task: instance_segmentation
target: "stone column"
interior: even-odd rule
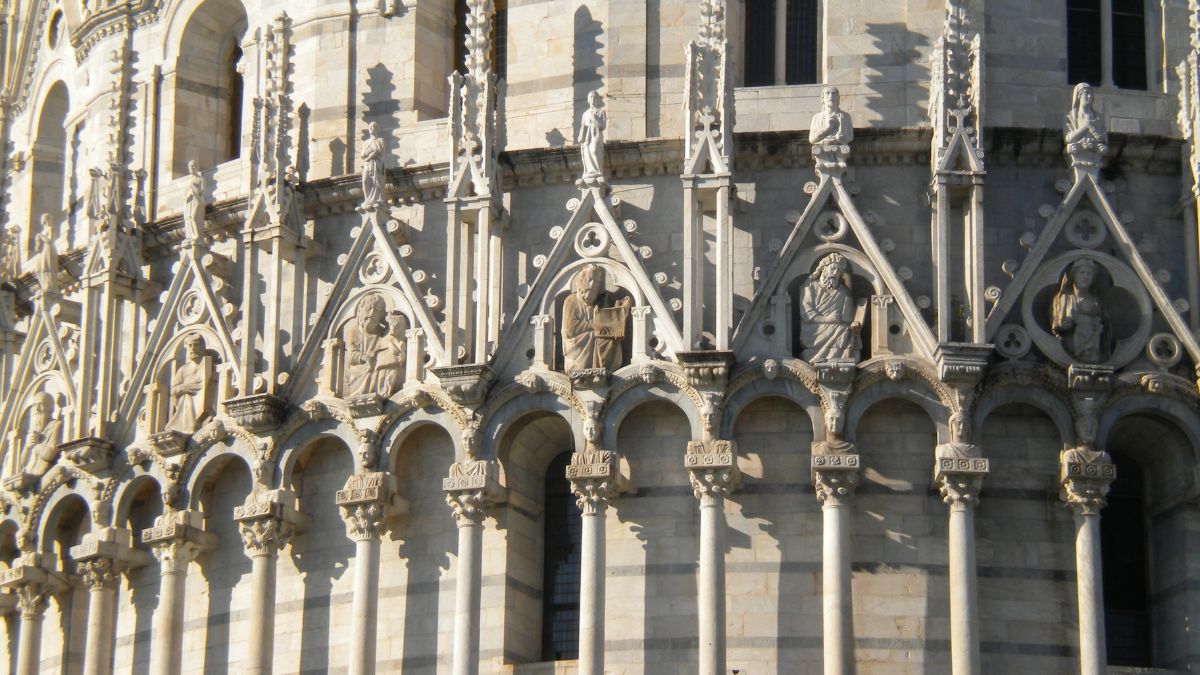
[[[1104,618],[1103,586],[1099,513],[1105,505],[1109,486],[1116,476],[1116,469],[1107,453],[1078,449],[1063,452],[1060,465],[1060,496],[1074,514],[1076,529],[1076,567],[1079,625],[1080,675],[1103,675],[1107,670]]]
[[[859,477],[860,457],[851,453],[829,454],[813,454],[811,460],[811,475],[817,498],[822,505],[823,521],[823,565],[822,574],[824,675],[850,675],[853,671],[853,643],[850,587],[850,551],[851,507]]]
[[[595,449],[574,453],[566,471],[582,515],[580,609],[578,675],[604,675],[606,537],[605,532],[606,512],[609,500],[617,494],[623,485],[614,452]]]
[[[76,561],[82,583],[89,591],[89,600],[84,667],[84,675],[102,675],[111,672],[115,640],[114,627],[116,592],[120,573],[125,570],[149,563],[149,555],[132,547],[132,532],[123,528],[105,527],[84,536],[82,543],[71,548],[71,558]]]
[[[250,592],[251,600],[247,638],[247,659],[242,671],[251,675],[268,675],[272,672],[276,578],[276,565],[279,551],[286,546],[298,529],[307,523],[308,518],[294,509],[295,497],[289,490],[277,489],[253,492],[243,505],[235,508],[234,518],[239,524],[244,546],[252,561],[252,582]]]
[[[452,675],[477,675],[479,667],[479,634],[480,620],[482,523],[490,507],[504,500],[504,494],[498,479],[498,464],[494,461],[469,459],[452,465],[449,476],[442,483],[459,528],[458,545],[458,568],[456,576],[456,596],[452,664]]]
[[[195,511],[179,511],[158,517],[154,527],[142,530],[142,542],[149,545],[160,564],[161,574],[159,603],[152,628],[151,675],[180,675],[182,664],[182,647],[186,582],[189,565],[200,554],[216,545],[216,536],[203,530],[204,515]]]
[[[699,559],[699,675],[722,675],[726,674],[726,636],[725,631],[726,611],[724,545],[726,523],[724,512],[724,498],[737,486],[740,477],[736,463],[736,452],[734,442],[725,440],[689,441],[685,460],[694,493],[700,504],[701,528]]]
[[[30,553],[17,560],[11,568],[0,573],[0,586],[12,591],[16,596],[20,617],[19,638],[16,675],[38,675],[40,668],[41,635],[44,616],[50,595],[66,587],[65,580],[59,575],[47,569],[42,563],[41,554]]]
[[[981,672],[980,657],[974,524],[974,511],[983,480],[989,469],[989,460],[979,457],[962,457],[938,456],[934,479],[943,500],[950,507],[948,532],[952,674],[957,675],[977,675]]]
[[[387,519],[407,511],[407,506],[395,494],[395,477],[381,472],[352,475],[342,490],[337,493],[336,502],[346,523],[348,536],[356,542],[351,637],[348,668],[349,675],[370,675],[375,672],[376,650],[380,540]]]

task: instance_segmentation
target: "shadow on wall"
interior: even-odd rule
[[[863,107],[879,115],[881,126],[903,127],[925,122],[928,99],[925,84],[929,78],[928,54],[930,42],[927,36],[909,30],[905,24],[897,23],[866,24],[864,32],[872,38],[875,52],[864,56],[863,83],[871,90],[864,98]]]
[[[603,63],[602,45],[599,39],[603,29],[602,24],[593,18],[589,8],[581,5],[574,14],[574,46],[572,67],[573,81],[573,98],[574,102],[572,136],[567,142],[573,144],[579,133],[579,121],[588,106],[587,96],[590,91],[597,89],[602,85],[601,70]]]
[[[383,63],[379,63],[368,69],[367,88],[363,98],[364,108],[364,125],[374,122],[378,123],[380,137],[385,141],[385,157],[393,156],[396,150],[394,136],[398,126],[395,116],[399,109],[399,103],[395,98],[394,75]]]

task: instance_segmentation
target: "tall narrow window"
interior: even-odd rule
[[[1147,89],[1146,37],[1144,0],[1112,0],[1113,6],[1112,25],[1113,82],[1118,88]]]
[[[746,0],[744,33],[745,39],[743,82],[747,86],[759,86],[783,84],[811,84],[819,81],[819,0]]]
[[[581,514],[566,476],[566,468],[572,453],[564,452],[554,459],[547,470],[545,485],[543,583],[542,657],[545,662],[578,658],[579,595],[580,579]]]
[[[507,79],[507,43],[508,37],[507,0],[495,0],[495,11],[492,28],[492,63],[493,69],[498,78]]]
[[[467,20],[469,12],[469,7],[466,0],[455,0],[454,7],[455,26],[453,36],[454,34],[453,70],[466,75],[466,58],[467,54],[466,37],[469,31]]]
[[[1086,82],[1097,85],[1134,89],[1147,89],[1146,22],[1144,0],[1067,0],[1067,74],[1069,83]],[[1112,30],[1105,32],[1106,18],[1110,23]]]
[[[1118,476],[1111,486],[1107,504],[1101,515],[1101,537],[1107,656],[1109,665],[1150,667],[1154,665],[1152,657],[1148,595],[1148,543],[1143,474],[1137,463],[1119,454],[1113,454]]]
[[[242,58],[242,49],[235,43],[230,51],[230,55],[227,59],[227,80],[229,84],[229,105],[227,125],[228,131],[228,146],[225,160],[240,158],[243,92],[243,79],[239,69],[239,65]]]

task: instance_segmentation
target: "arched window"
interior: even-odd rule
[[[819,81],[820,12],[818,0],[746,0],[745,4],[743,81],[746,86],[761,86],[790,84],[811,84]]]
[[[243,54],[240,44],[234,39],[225,59],[226,66],[225,75],[229,85],[229,103],[226,113],[227,142],[226,161],[241,157],[241,144],[242,112],[244,93],[244,84],[242,75],[240,71],[240,64]]]
[[[581,513],[565,474],[572,453],[564,452],[554,459],[547,470],[545,481],[544,520],[542,659],[548,661],[575,659],[578,654],[579,599],[580,579]]]
[[[1068,80],[1070,84],[1085,82],[1098,85],[1143,90],[1147,88],[1147,50],[1146,15],[1144,0],[1067,0],[1067,60]]]
[[[1117,478],[1111,485],[1107,503],[1101,518],[1101,531],[1107,658],[1110,665],[1149,667],[1153,665],[1151,643],[1148,571],[1148,544],[1143,472],[1137,463],[1120,454],[1112,454],[1117,468]]]
[[[57,81],[50,89],[43,102],[39,117],[33,150],[32,175],[32,184],[29,219],[31,224],[26,239],[27,252],[33,253],[33,236],[42,214],[48,214],[57,225],[64,221],[67,180],[68,138],[65,122],[69,107],[69,97],[65,84]]]

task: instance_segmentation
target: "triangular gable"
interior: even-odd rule
[[[966,128],[960,124],[955,128],[945,148],[939,155],[938,172],[967,172],[973,174],[985,174],[985,168],[981,157],[982,151],[976,147],[974,141],[969,136]],[[965,165],[965,169],[959,167]]]
[[[1048,255],[1051,248],[1059,239],[1067,222],[1078,210],[1081,202],[1085,197],[1089,200],[1115,243],[1115,247],[1123,256],[1145,288],[1158,311],[1187,351],[1194,363],[1200,364],[1200,346],[1157,281],[1112,207],[1107,197],[1091,176],[1083,174],[1067,193],[1059,207],[1042,232],[988,316],[986,324],[986,337],[991,341]]]
[[[6,432],[16,420],[22,409],[27,389],[36,374],[34,361],[43,342],[48,342],[51,348],[52,365],[44,371],[59,373],[64,384],[70,406],[76,409],[78,400],[77,385],[67,357],[67,352],[57,329],[59,322],[55,319],[49,303],[42,294],[34,299],[34,310],[31,317],[28,335],[23,345],[13,378],[9,385],[8,392],[0,419],[0,433]]]
[[[205,308],[205,317],[201,322],[209,327],[217,335],[226,363],[232,368],[236,382],[240,377],[240,364],[237,359],[238,351],[230,329],[226,322],[222,301],[218,299],[213,290],[218,285],[196,257],[203,249],[186,246],[181,247],[179,267],[166,293],[149,339],[137,360],[136,368],[118,408],[117,419],[128,425],[135,421],[135,406],[144,398],[144,388],[153,378],[158,354],[181,326],[177,315],[179,307],[185,295],[192,290],[196,290]]]
[[[701,127],[695,131],[695,141],[692,156],[686,160],[683,172],[684,176],[711,175],[726,175],[730,173],[726,160],[717,146],[717,138],[720,133],[719,129],[711,129],[713,119],[711,115],[701,114]]]
[[[307,380],[310,373],[320,361],[320,351],[335,318],[355,287],[360,268],[368,254],[373,250],[378,252],[387,263],[398,287],[411,306],[416,326],[424,331],[427,349],[432,350],[436,364],[449,364],[439,327],[424,301],[410,270],[399,254],[380,220],[380,211],[371,210],[363,214],[363,224],[347,255],[345,264],[341,267],[316,321],[307,335],[284,394],[289,399]]]
[[[572,213],[533,282],[528,293],[519,306],[515,320],[506,328],[499,341],[500,346],[490,362],[494,364],[505,364],[528,347],[517,338],[526,330],[542,302],[551,291],[551,284],[575,253],[573,241],[584,225],[595,222],[600,224],[616,252],[615,262],[623,264],[654,313],[655,330],[666,343],[666,351],[673,353],[685,350],[683,337],[670,309],[642,264],[641,259],[617,221],[600,187],[585,187]]]
[[[846,218],[850,231],[857,240],[860,248],[870,261],[888,293],[892,295],[895,303],[905,320],[914,345],[921,355],[932,358],[937,343],[915,303],[876,241],[873,234],[854,204],[840,178],[823,177],[792,231],[764,282],[755,293],[750,309],[742,318],[735,331],[733,346],[735,352],[740,351],[745,345],[753,329],[763,318],[794,260],[798,257],[819,215],[832,202]]]
[[[84,280],[114,272],[122,274],[134,279],[142,279],[142,262],[131,236],[109,231],[93,239],[86,257],[83,275]]]

